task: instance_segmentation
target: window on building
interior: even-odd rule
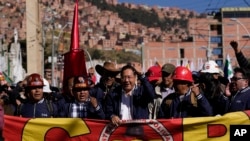
[[[213,43],[217,43],[217,44],[222,42],[221,36],[214,36],[210,37],[210,42]]]
[[[243,11],[241,12],[239,12],[235,14],[237,18],[238,17],[248,17],[248,13]]]
[[[217,34],[220,35],[222,34],[222,25],[216,24],[211,24],[210,26],[210,30],[213,31],[217,31]]]
[[[213,50],[213,54],[216,55],[222,55],[222,48],[214,48]]]
[[[215,61],[221,69],[223,66],[223,60],[215,60]]]
[[[184,58],[185,54],[184,56],[184,49],[182,47],[180,50],[180,58]]]
[[[237,18],[250,17],[250,12],[248,11],[227,11],[222,13],[224,19],[225,18],[233,18],[231,17]]]
[[[230,12],[223,12],[223,16],[224,18],[228,18],[235,17],[234,13]]]
[[[213,30],[217,30],[218,29],[218,25],[210,25],[210,28],[213,32]]]

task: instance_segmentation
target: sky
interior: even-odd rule
[[[250,7],[250,0],[118,0],[119,2],[120,3],[125,2],[137,4],[143,4],[151,6],[157,5],[165,7],[178,7],[182,9],[186,9],[193,10],[199,13],[208,13],[213,11],[217,11],[222,7]]]

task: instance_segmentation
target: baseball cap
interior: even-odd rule
[[[176,68],[175,65],[174,65],[170,63],[167,63],[163,65],[161,71],[163,72],[170,73],[170,74],[174,72],[175,68]]]

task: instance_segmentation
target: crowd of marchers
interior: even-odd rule
[[[9,86],[2,74],[0,78],[1,85],[0,90],[0,114],[2,120],[4,114],[28,118],[48,118],[53,117],[102,119],[109,120],[115,125],[119,126],[122,120],[147,119],[165,119],[174,118],[197,117],[214,116],[223,115],[229,112],[243,111],[250,109],[250,96],[249,77],[250,64],[239,49],[237,41],[231,41],[230,44],[234,50],[239,66],[233,69],[233,76],[229,79],[224,76],[221,70],[214,60],[209,60],[204,64],[202,70],[190,71],[186,66],[176,66],[170,63],[162,65],[156,65],[149,68],[146,73],[139,72],[130,63],[118,69],[112,62],[106,62],[102,65],[97,65],[93,68],[89,69],[87,76],[75,76],[67,79],[67,87],[62,91],[49,85],[48,81],[39,74],[35,73],[29,75],[22,81],[13,86]],[[99,81],[96,84],[95,71],[101,76]],[[0,122],[1,127],[4,122]]]

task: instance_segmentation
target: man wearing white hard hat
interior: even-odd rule
[[[44,97],[49,100],[51,99],[51,95],[52,91],[50,88],[50,85],[48,81],[44,78],[43,77],[43,82],[44,84],[43,89]]]
[[[208,60],[210,61],[205,62],[202,71],[201,69],[201,73],[209,73],[214,75],[212,76],[216,79],[220,78],[219,77],[220,72],[221,72],[219,67],[217,63],[213,60]]]
[[[43,92],[47,93],[51,93],[53,91],[51,91],[49,82],[44,78],[43,79],[44,84],[43,91]]]
[[[43,79],[44,86],[43,88],[43,92],[46,99],[51,100],[54,102],[56,102],[63,99],[62,95],[60,93],[58,88],[56,87],[54,87],[50,86],[49,82],[44,78]]]
[[[214,79],[215,79],[219,80],[222,84],[227,85],[229,83],[228,79],[224,77],[224,73],[222,69],[219,66],[214,60],[210,60],[206,62],[205,62],[203,66],[203,70],[202,68],[201,73],[208,73],[212,75]]]
[[[208,100],[213,110],[213,115],[222,115],[226,113],[227,112],[227,108],[229,103],[228,98],[225,94],[226,86],[227,85],[229,81],[228,81],[224,83],[224,80],[228,80],[222,75],[221,76],[221,72],[223,72],[215,61],[211,60],[210,60],[206,62],[205,63],[202,70],[201,71],[201,75],[200,73],[199,79],[202,91],[203,91],[205,96]]]

